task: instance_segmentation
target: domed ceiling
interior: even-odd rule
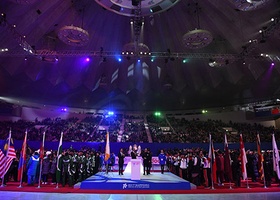
[[[226,106],[246,103],[280,97],[280,0],[135,0],[53,0],[49,1],[33,0],[0,0],[0,97],[16,98],[38,103],[74,107],[102,109],[131,110],[178,110]]]

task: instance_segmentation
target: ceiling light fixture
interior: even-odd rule
[[[196,8],[195,12],[197,16],[197,28],[194,30],[187,32],[183,37],[183,43],[185,46],[186,47],[190,49],[199,49],[207,46],[212,42],[213,38],[212,34],[208,31],[206,30],[200,29],[200,25],[199,12],[200,8],[198,5],[198,3],[196,3]]]
[[[89,41],[89,33],[85,30],[79,27],[76,27],[72,25],[70,26],[65,26],[60,29],[58,33],[58,38],[63,42],[66,44],[73,46],[85,46]]]

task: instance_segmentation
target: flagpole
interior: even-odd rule
[[[276,174],[277,178],[280,179],[280,175],[279,162],[280,161],[278,148],[277,145],[274,134],[273,132],[272,136],[272,140],[273,156],[273,170]]]
[[[208,154],[208,158],[211,151],[210,169],[211,167],[211,186],[212,184],[211,188],[212,190],[215,189],[214,186],[214,182],[213,178],[214,180],[213,173],[213,157],[212,153],[213,155],[212,147],[213,149],[212,145],[212,141],[211,134],[209,134],[210,142],[209,144],[210,146]]]
[[[246,179],[247,185],[247,189],[252,189],[249,187],[248,176]]]
[[[227,138],[226,133],[225,131],[224,138],[224,142],[225,158],[226,158],[225,161],[229,161],[227,163],[228,170],[229,170],[227,175],[229,180],[229,189],[233,189],[232,186],[231,182],[232,178],[231,162],[231,159],[229,150]]]
[[[258,133],[257,136],[257,143],[258,157],[259,161],[260,159],[261,164],[260,168],[262,169],[258,171],[261,173],[261,180],[262,178],[263,177],[264,184],[264,188],[267,188],[266,183],[265,175],[264,170],[263,161],[264,163],[264,156],[261,150],[261,146],[260,137]]]
[[[59,181],[57,177],[59,176],[57,175],[58,173],[57,171],[59,167],[60,154],[62,153],[62,149],[60,148],[62,148],[62,144],[63,132],[61,132],[61,136],[60,138],[57,154],[57,159],[56,157],[57,161],[56,178],[56,183],[57,181],[55,189],[59,189],[59,182],[60,180]],[[61,173],[60,171],[59,173]]]
[[[232,186],[231,181],[230,179],[229,184],[230,185],[229,189],[233,189]]]
[[[20,180],[20,184],[18,188],[22,188],[23,187],[22,184],[23,174],[25,161],[24,156],[26,155],[21,155],[23,158],[22,157],[23,161],[23,167],[22,165],[23,169],[21,169]],[[22,148],[24,148],[24,152],[21,153],[26,154],[26,149],[27,135],[27,131],[26,129],[25,136],[23,143],[24,147]]]
[[[266,181],[265,175],[264,171],[263,160],[262,161],[261,163],[263,176],[264,178],[264,188],[266,188],[267,190]],[[263,159],[263,154],[262,153],[262,157]]]
[[[11,134],[11,130],[10,128],[8,140],[8,145],[6,155],[6,160],[8,158],[8,154],[10,146]],[[4,182],[4,178],[5,174],[3,173],[2,177],[0,178],[2,178],[2,182],[1,187],[5,187]],[[5,165],[7,165],[7,162],[5,162]]]
[[[38,187],[36,188],[40,188],[41,186],[41,182],[42,168],[44,153],[45,152],[41,152],[42,151],[44,151],[44,147],[45,137],[45,132],[43,133],[43,137],[42,148],[40,150],[40,156],[41,157],[40,160],[40,165],[39,180]],[[42,157],[41,155],[43,155]]]

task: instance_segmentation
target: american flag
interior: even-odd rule
[[[3,178],[5,174],[6,174],[10,167],[12,163],[14,158],[16,158],[16,153],[11,137],[11,132],[10,130],[9,137],[7,140],[7,142],[4,147],[4,150],[6,150],[6,155],[3,153],[1,149],[0,150],[0,177]]]

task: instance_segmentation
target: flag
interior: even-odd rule
[[[279,180],[280,178],[279,162],[280,159],[279,158],[279,153],[278,148],[276,143],[274,134],[272,134],[272,139],[273,155],[273,169],[276,173],[278,177]]]
[[[225,173],[230,181],[232,181],[232,176],[231,161],[231,157],[229,151],[228,143],[227,141],[227,137],[225,133],[224,144],[224,152],[225,150],[224,163]]]
[[[4,167],[5,167],[6,157],[2,150],[0,148],[0,178],[1,178],[4,176],[1,174],[5,172],[1,172],[5,170]]]
[[[39,182],[38,180],[39,183],[39,187],[41,182],[42,168],[44,156],[44,150],[45,136],[45,131],[43,134],[43,139],[40,149],[40,157],[39,155],[40,159],[40,167],[39,178]]]
[[[19,163],[18,168],[18,180],[21,181],[22,181],[22,175],[24,170],[26,166],[26,155],[27,139],[27,130],[25,133],[24,141],[23,139],[22,149],[20,155]]]
[[[243,140],[242,135],[241,133],[240,135],[240,148],[241,164],[241,169],[243,180],[246,180],[247,178],[247,168],[246,170],[247,159],[245,149]]]
[[[211,174],[212,180],[213,182],[217,182],[216,169],[216,164],[215,155],[213,143],[211,136],[211,133],[209,136],[209,144],[208,159],[210,159],[211,165]]]
[[[107,132],[106,137],[106,141],[105,156],[105,160],[104,158],[105,162],[110,158],[110,147],[109,136],[109,132]]]
[[[259,174],[261,179],[263,179],[264,175],[264,171],[263,166],[264,159],[261,151],[261,146],[260,137],[258,133],[257,136],[257,145],[258,161],[258,168]]]
[[[61,160],[62,154],[62,143],[63,133],[62,131],[61,135],[58,148],[57,155],[57,165],[56,176],[56,180],[58,184],[60,181],[61,174],[62,168],[62,158]]]
[[[2,179],[3,180],[5,174],[6,174],[10,167],[12,163],[14,158],[16,158],[16,154],[15,150],[11,136],[11,130],[9,133],[9,136],[6,143],[4,147],[4,151],[6,151],[6,156],[4,152],[5,157],[2,158],[0,168],[0,176]]]
[[[40,149],[40,159],[43,159],[44,157],[44,150],[45,136],[45,131],[43,134],[43,139]]]

